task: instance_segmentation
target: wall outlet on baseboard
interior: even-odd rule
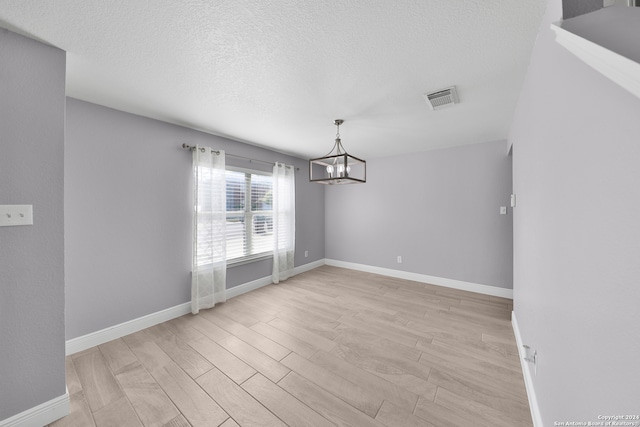
[[[531,347],[527,345],[523,345],[525,352],[524,360],[533,365],[534,375],[537,375],[537,366],[539,357],[537,351],[538,350],[531,349]]]
[[[397,263],[400,264],[404,261],[402,261],[402,256],[397,256]]]

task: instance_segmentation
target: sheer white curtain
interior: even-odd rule
[[[214,151],[208,147],[196,146],[193,152],[194,190],[192,287],[191,305],[193,314],[197,314],[199,310],[213,307],[216,303],[226,301],[226,192],[225,169],[225,151]]]
[[[273,223],[274,245],[274,257],[272,278],[274,283],[279,283],[280,280],[285,280],[293,275],[295,247],[295,170],[294,166],[276,163],[273,169]]]

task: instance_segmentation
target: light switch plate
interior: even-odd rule
[[[501,206],[500,209],[500,214],[502,215],[506,215],[507,213],[507,207],[505,206]]]
[[[0,226],[10,226],[33,225],[33,210],[32,205],[0,205]]]

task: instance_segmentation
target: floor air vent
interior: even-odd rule
[[[437,110],[448,107],[459,102],[457,92],[455,86],[454,86],[434,92],[430,93],[425,93],[424,97],[428,104],[433,110]]]

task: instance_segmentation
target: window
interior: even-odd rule
[[[226,170],[226,208],[227,260],[231,263],[236,263],[269,255],[273,252],[272,178],[271,173],[230,168]]]

